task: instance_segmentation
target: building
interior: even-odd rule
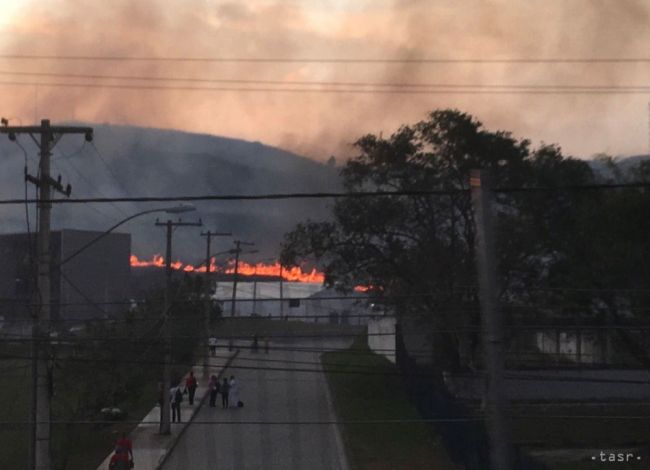
[[[51,232],[51,318],[55,321],[63,319],[68,323],[112,315],[124,310],[128,297],[130,281],[130,264],[131,234],[114,233],[107,235],[60,266],[61,261],[73,254],[104,232],[64,229]],[[36,280],[36,234],[0,234],[0,258],[2,262],[0,269],[0,314],[3,318],[3,329],[19,326],[30,318],[30,304],[34,304]]]
[[[372,315],[380,316],[382,312],[376,312],[367,306],[364,300],[366,295],[354,292],[345,295],[331,288],[324,288],[321,283],[294,282],[284,282],[281,289],[279,281],[271,282],[259,282],[244,280],[237,283],[237,296],[235,308],[235,316],[255,316],[292,319],[309,322],[354,325],[365,325]],[[232,281],[220,281],[217,285],[216,292],[213,298],[221,303],[226,318],[231,313]]]

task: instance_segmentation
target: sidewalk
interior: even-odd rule
[[[199,385],[196,391],[194,406],[190,406],[186,395],[181,405],[181,423],[172,423],[171,436],[163,436],[159,434],[160,407],[156,406],[144,417],[142,421],[128,436],[133,441],[134,470],[156,470],[174,446],[176,442],[199,409],[204,399],[207,395],[207,385],[208,381],[203,375],[203,365],[197,365],[193,367],[194,375],[199,379]],[[216,356],[210,358],[210,374],[220,375],[237,353],[236,351],[230,352],[226,350],[217,352]],[[96,470],[107,470],[112,453],[111,452]]]

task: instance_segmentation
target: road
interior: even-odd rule
[[[321,369],[318,351],[302,349],[342,348],[347,342],[317,339],[309,341],[272,344],[271,353],[265,354],[263,350],[256,354],[243,350],[226,373],[235,375],[240,384],[240,398],[246,405],[242,408],[211,408],[205,403],[181,437],[162,468],[168,470],[184,468],[194,470],[211,469],[227,470],[263,469],[302,470],[346,470],[343,453],[335,424],[285,424],[295,422],[336,420],[328,395],[326,379]],[[307,369],[313,371],[299,371],[290,369]],[[233,423],[254,422],[250,424],[237,424]],[[284,424],[268,424],[280,421]]]

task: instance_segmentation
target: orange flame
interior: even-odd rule
[[[314,283],[323,283],[325,279],[325,275],[314,268],[308,272],[303,272],[300,267],[283,268],[278,261],[273,264],[258,263],[253,265],[240,260],[238,268],[238,273],[245,276],[259,275],[281,277],[285,280],[292,281]],[[230,260],[228,268],[224,271],[228,274],[234,274],[234,261]]]
[[[132,254],[130,257],[130,265],[133,267],[153,267],[151,266],[160,267],[164,267],[165,263],[163,257],[158,254],[153,255],[152,260],[150,261],[139,260],[137,256]]]
[[[273,264],[258,263],[253,265],[240,260],[238,268],[238,273],[243,276],[253,276],[253,275],[282,277],[285,280],[290,281],[316,283],[323,283],[325,279],[324,274],[314,269],[304,273],[300,267],[284,268],[277,262]],[[161,255],[155,254],[150,261],[141,260],[135,255],[131,255],[130,260],[131,266],[135,268],[144,267],[152,267],[165,268],[165,260]],[[178,271],[203,273],[207,272],[205,264],[194,266],[190,264],[185,264],[180,261],[171,262],[171,268]],[[222,270],[216,265],[216,259],[211,257],[210,264],[210,268],[211,272],[217,272]],[[224,270],[225,274],[234,274],[234,260],[229,260],[228,267]]]

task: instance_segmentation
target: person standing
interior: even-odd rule
[[[163,394],[163,386],[162,382],[158,382],[158,402],[160,409],[160,421],[162,424],[163,418],[163,403],[164,399]]]
[[[222,395],[222,408],[225,408],[224,409],[229,407],[229,398],[230,386],[227,378],[224,378],[220,388],[220,391]]]
[[[240,407],[239,386],[238,382],[236,381],[234,376],[232,376],[231,375],[229,384],[230,394],[230,399],[234,405],[235,406]]]
[[[188,392],[190,406],[193,406],[195,393],[198,385],[198,382],[193,373],[193,371],[190,371],[189,376],[186,378],[185,387]]]
[[[172,422],[176,422],[181,423],[181,411],[180,406],[183,398],[183,394],[180,383],[177,387],[173,387],[170,391],[170,397],[172,416]]]
[[[209,347],[210,352],[212,356],[215,356],[216,354],[217,342],[217,338],[213,336],[211,336],[208,341]]]
[[[216,407],[216,398],[218,393],[220,389],[220,384],[218,380],[217,376],[213,375],[210,378],[209,384],[208,386],[210,395],[209,404],[210,407]]]

